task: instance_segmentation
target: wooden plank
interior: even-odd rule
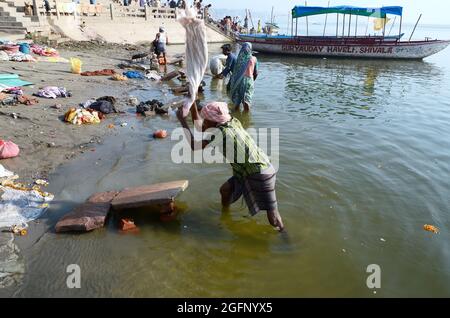
[[[119,210],[153,206],[156,205],[164,205],[173,202],[176,196],[188,187],[188,180],[180,180],[178,181],[168,182],[131,188],[127,188],[122,191],[115,197],[111,203],[114,210]]]

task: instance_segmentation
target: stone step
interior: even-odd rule
[[[22,34],[26,32],[27,31],[26,28],[20,27],[0,27],[0,31],[6,33],[18,34]]]
[[[7,21],[9,22],[4,22],[0,21],[0,28],[5,27],[23,27],[23,24],[20,22],[13,22]]]
[[[9,14],[11,13],[7,12],[0,11],[0,17],[6,17],[11,15]]]
[[[15,17],[7,16],[0,16],[0,22],[7,22],[9,21],[16,22],[16,18]]]

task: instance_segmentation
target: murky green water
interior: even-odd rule
[[[178,166],[170,161],[171,140],[153,140],[151,134],[155,128],[174,129],[178,123],[158,118],[142,120],[129,113],[124,120],[130,124],[92,152],[63,167],[52,177],[50,189],[56,194],[56,202],[42,220],[51,224],[60,215],[89,196],[92,192],[177,179],[190,179],[190,188],[178,198],[185,210],[176,222],[165,224],[142,213],[136,219],[142,233],[136,235],[120,235],[113,226],[84,235],[57,235],[47,232],[26,254],[27,274],[17,296],[176,296],[341,296],[345,297],[450,296],[450,127],[450,49],[423,62],[331,60],[260,56],[261,74],[257,82],[253,109],[248,117],[238,116],[250,127],[280,127],[280,166],[277,188],[280,209],[289,232],[288,238],[279,235],[268,226],[264,214],[250,219],[241,203],[233,205],[231,215],[221,215],[218,188],[229,176],[232,170],[226,165],[187,164]],[[66,288],[66,266],[75,263],[81,266],[82,287],[79,291]],[[374,294],[366,285],[368,264],[378,264],[381,268],[382,287]],[[225,98],[217,83],[207,78],[207,98]],[[425,223],[438,226],[442,232],[435,236],[421,229]],[[450,38],[449,29],[439,30],[441,36]],[[155,96],[149,91],[139,91],[140,95]]]

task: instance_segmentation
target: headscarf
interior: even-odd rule
[[[243,44],[236,61],[230,81],[230,88],[232,92],[238,88],[244,78],[248,65],[252,58],[252,44],[248,42],[243,43]]]
[[[165,32],[165,31],[164,27],[159,27],[159,32],[161,33]]]
[[[230,116],[228,106],[226,103],[222,102],[213,102],[209,103],[201,109],[201,115],[203,118],[212,122],[215,122],[219,124],[224,124],[229,121],[231,120],[231,114]]]

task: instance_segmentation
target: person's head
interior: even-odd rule
[[[159,27],[159,32],[162,33],[165,31],[164,27]]]
[[[228,56],[231,53],[232,49],[230,44],[225,44],[221,46],[222,52],[223,54]]]
[[[201,109],[201,116],[203,120],[202,130],[205,131],[210,128],[213,128],[226,123],[231,120],[231,116],[229,113],[228,105],[223,102],[210,102]]]
[[[248,42],[246,42],[242,44],[242,49],[241,47],[240,53],[245,54],[252,54],[252,44]]]

